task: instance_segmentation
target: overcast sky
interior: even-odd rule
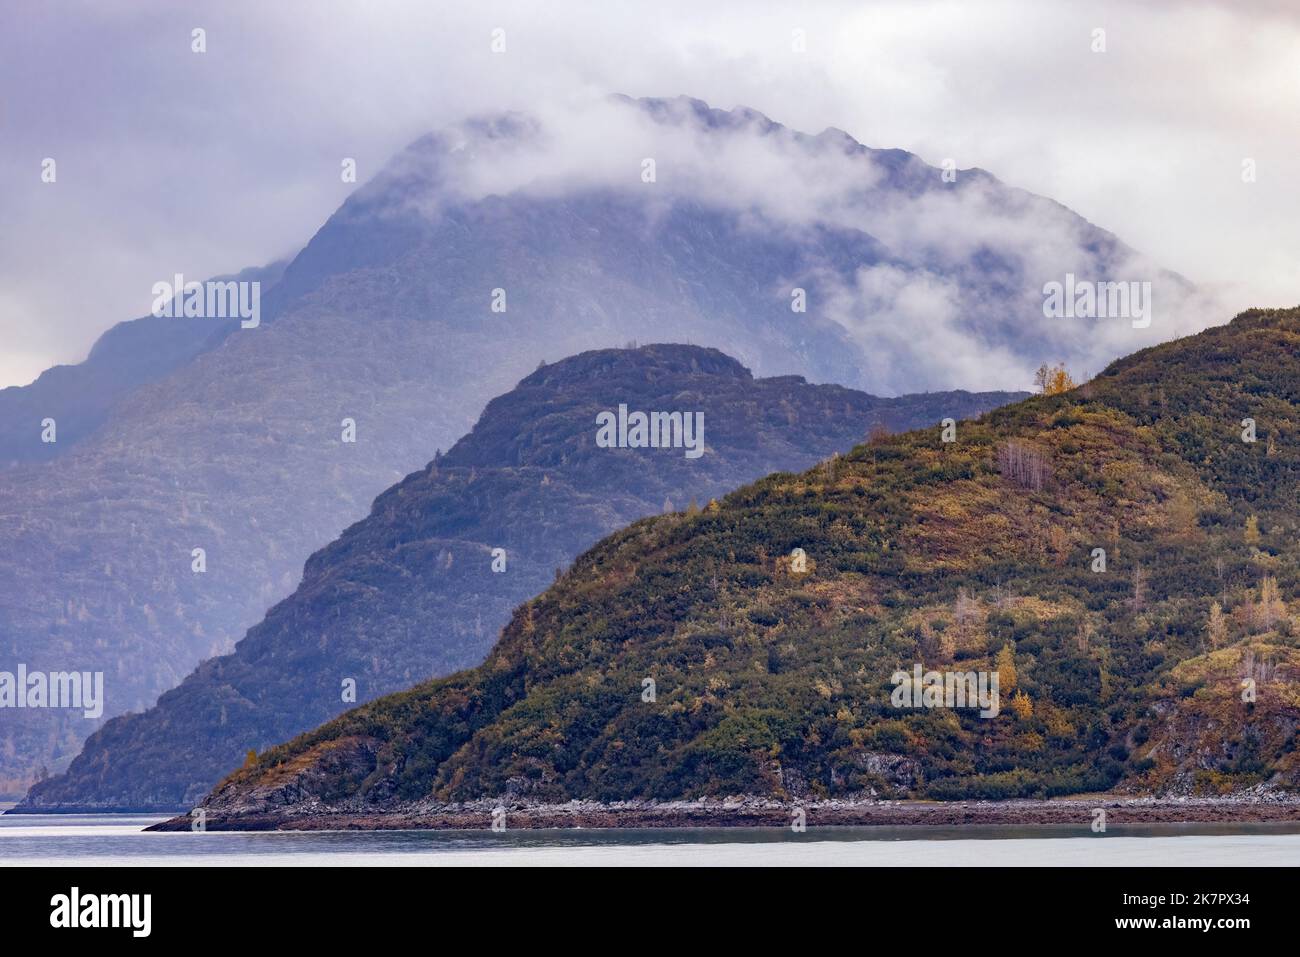
[[[277,259],[301,247],[353,187],[340,182],[340,161],[353,156],[363,183],[397,150],[421,134],[471,113],[504,109],[540,110],[614,91],[640,96],[694,95],[722,108],[748,105],[789,126],[814,133],[835,125],[870,146],[907,148],[935,165],[949,157],[1060,201],[1191,280],[1218,288],[1230,306],[1300,304],[1300,5],[1284,2],[1046,3],[1042,0],[807,3],[699,2],[406,3],[314,2],[0,2],[0,386],[26,383],[52,364],[78,361],[109,325],[148,312],[153,284],[179,271],[196,280]],[[207,53],[191,52],[191,30],[205,29]],[[41,182],[42,160],[57,161],[57,182]],[[491,52],[493,29],[505,30],[505,53]],[[1105,53],[1092,52],[1096,28],[1105,29]],[[1255,161],[1256,182],[1242,182],[1245,159]],[[795,29],[807,36],[805,52],[792,49]]]

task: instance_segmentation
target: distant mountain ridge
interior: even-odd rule
[[[198,801],[249,749],[260,750],[345,710],[341,683],[351,678],[359,701],[480,663],[514,608],[542,590],[582,549],[630,521],[666,508],[684,510],[773,470],[800,469],[863,438],[872,427],[906,428],[986,411],[1023,394],[934,393],[886,400],[835,386],[814,386],[795,376],[755,380],[745,367],[714,349],[657,344],[632,350],[599,350],[543,366],[489,405],[472,431],[438,459],[377,497],[370,514],[308,560],[301,585],[266,616],[229,655],[207,661],[145,713],[118,717],[92,736],[66,773],[35,785],[23,808],[180,808]],[[674,450],[598,448],[596,415],[622,403],[634,408],[703,414],[706,452],[695,461]]]
[[[216,345],[237,326],[233,323],[181,322],[168,318],[148,316],[114,325],[97,340],[88,357],[81,363],[57,366],[45,371],[31,384],[0,389],[0,469],[23,462],[54,459],[97,431],[118,403],[141,386],[159,380]],[[266,303],[269,313],[277,309],[278,297],[272,293],[287,263],[279,262],[258,268],[250,268],[233,275],[214,277],[214,281],[258,282],[269,297]],[[42,421],[47,418],[55,419],[57,442],[41,442]]]

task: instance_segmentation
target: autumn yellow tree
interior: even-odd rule
[[[995,667],[998,674],[999,688],[1000,693],[1010,692],[1016,687],[1018,679],[1014,655],[1014,641],[1003,646],[997,655]]]
[[[1011,700],[1011,707],[1013,711],[1019,719],[1024,720],[1032,716],[1033,712],[1032,702],[1029,696],[1022,691],[1017,691]]]
[[[1259,600],[1256,607],[1255,618],[1256,626],[1264,630],[1270,629],[1287,615],[1287,608],[1285,603],[1281,598],[1275,576],[1265,575],[1259,589]]]
[[[1209,617],[1206,626],[1207,637],[1212,650],[1221,647],[1224,643],[1226,636],[1226,620],[1219,602],[1215,601],[1211,606]]]
[[[1076,387],[1076,384],[1062,362],[1053,367],[1044,364],[1035,372],[1035,383],[1041,393],[1045,395],[1057,395],[1068,391]]]
[[[1257,516],[1252,514],[1247,518],[1243,535],[1245,543],[1249,545],[1256,546],[1260,543],[1261,538]]]

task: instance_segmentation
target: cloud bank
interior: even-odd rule
[[[216,275],[277,258],[299,247],[353,188],[338,177],[341,159],[355,158],[363,182],[407,142],[466,116],[513,108],[542,118],[618,90],[635,95],[693,95],[725,108],[745,103],[798,130],[844,129],[869,146],[908,148],[936,165],[946,158],[1063,202],[1160,263],[1223,295],[1226,309],[1299,302],[1300,196],[1286,177],[1300,137],[1294,118],[1300,105],[1300,16],[1284,3],[1125,3],[1081,7],[1001,0],[977,5],[940,0],[782,5],[661,3],[638,11],[626,5],[574,4],[557,10],[524,3],[328,5],[310,3],[169,5],[123,1],[6,7],[0,14],[0,82],[6,90],[0,153],[0,202],[7,225],[0,238],[0,385],[27,381],[49,364],[80,360],[104,328],[147,311],[151,283],[169,274]],[[936,270],[871,273],[842,293],[863,304],[898,293],[874,311],[901,325],[927,301],[932,316],[953,300]],[[795,220],[835,191],[780,179],[780,155],[725,164],[746,174],[732,185],[739,204],[758,193],[772,215]],[[977,200],[962,195],[974,217],[953,233],[951,213],[915,221],[878,210],[873,234],[895,244],[893,228],[940,257],[967,250],[980,230],[1016,227],[978,219]],[[820,175],[837,186],[848,172],[829,151]],[[40,182],[41,161],[58,159],[58,183]],[[191,53],[191,30],[207,30],[207,53]],[[1043,250],[1044,268],[1065,266],[1059,251]],[[592,129],[588,155],[597,155],[606,130]],[[505,30],[506,50],[492,53],[492,30]],[[1256,182],[1241,182],[1246,158],[1257,164]],[[1097,28],[1106,30],[1106,52],[1090,49]],[[1202,319],[1192,315],[1176,331],[1190,333]],[[611,129],[612,142],[636,142]]]

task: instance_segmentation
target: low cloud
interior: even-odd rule
[[[273,4],[69,3],[12,7],[0,13],[0,84],[25,93],[6,101],[0,163],[6,227],[0,237],[0,329],[8,358],[0,385],[31,378],[42,366],[83,358],[95,336],[116,322],[146,312],[151,283],[174,272],[206,277],[277,259],[301,245],[353,188],[339,179],[339,161],[355,157],[364,182],[409,141],[466,116],[513,108],[541,119],[620,90],[635,95],[694,95],[724,108],[746,103],[797,130],[841,127],[871,146],[908,148],[935,165],[947,157],[1063,202],[1168,268],[1224,293],[1223,318],[1246,305],[1291,305],[1300,299],[1294,263],[1300,256],[1300,198],[1286,174],[1298,149],[1300,14],[1280,2],[1132,3],[1082,7],[1021,1],[886,0],[775,5],[665,1],[641,12],[622,4],[590,5],[571,17],[523,0],[483,5],[432,5],[422,0],[330,5],[294,0]],[[737,206],[753,201],[782,222],[839,211],[824,204],[854,171],[828,155],[805,178],[780,179],[780,152],[727,162]],[[914,222],[885,210],[873,232],[895,246],[891,225],[941,256],[960,257],[980,228],[1013,230],[1025,224],[967,218],[956,236],[943,231],[956,218],[939,210]],[[600,176],[621,177],[628,157],[607,151],[604,130],[594,127],[580,146],[607,164]],[[561,188],[564,169],[533,171],[537,188]],[[43,157],[60,161],[57,187],[38,180]],[[640,153],[635,131],[610,130],[610,139]],[[190,52],[190,30],[208,30],[208,53]],[[1258,181],[1244,184],[1239,171],[1246,157],[1257,163]],[[507,52],[490,52],[491,30],[506,30]],[[680,183],[682,171],[660,165],[661,186]],[[1107,52],[1090,51],[1091,34],[1107,31]],[[1183,315],[1178,331],[1191,333],[1202,320]],[[1069,257],[1044,249],[1041,258],[1053,267]],[[803,53],[791,48],[795,28],[807,38]],[[529,171],[485,170],[510,181]]]
[[[676,203],[725,209],[754,230],[772,233],[827,229],[864,234],[878,242],[879,259],[850,270],[829,263],[801,275],[772,276],[774,294],[806,281],[812,288],[809,318],[840,325],[865,354],[859,385],[884,393],[953,388],[1029,388],[1038,364],[1062,361],[1077,375],[1094,374],[1120,355],[1228,319],[1228,306],[1213,291],[1199,289],[1056,202],[1007,186],[982,171],[960,170],[948,178],[919,159],[867,151],[837,130],[809,136],[789,129],[752,110],[719,111],[687,98],[635,103],[623,98],[597,97],[542,105],[536,113],[472,118],[452,126],[402,156],[392,171],[400,187],[392,208],[440,217],[448,205],[515,196],[552,199],[599,190],[644,202],[648,219]],[[1045,286],[1071,275],[1083,282],[1150,283],[1153,299],[1148,316],[1052,318],[1044,314]],[[654,183],[642,179],[646,160],[654,160]],[[386,178],[368,188],[386,189]]]

